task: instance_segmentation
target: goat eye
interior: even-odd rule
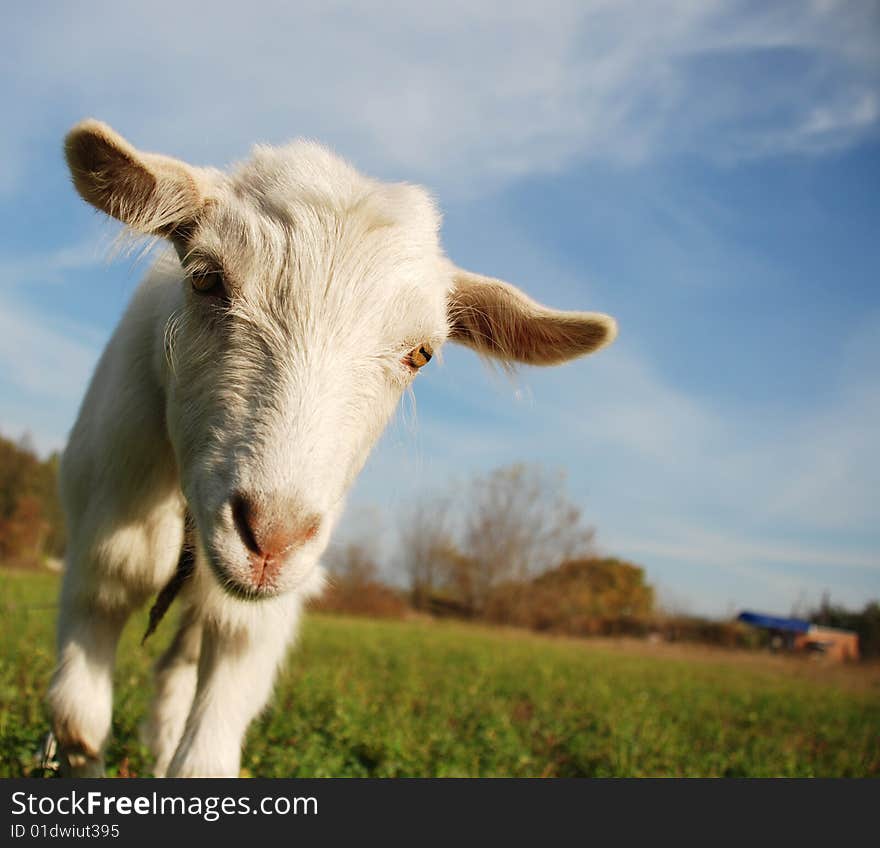
[[[221,273],[216,272],[198,273],[191,274],[193,290],[200,294],[219,294],[223,289],[223,277]]]
[[[433,358],[433,352],[431,346],[426,343],[410,351],[406,358],[406,363],[411,367],[415,369],[419,369],[428,363]]]

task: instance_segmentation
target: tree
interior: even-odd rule
[[[455,606],[460,614],[472,616],[482,614],[494,590],[505,581],[521,580],[544,571],[571,557],[587,555],[592,551],[593,530],[583,525],[579,508],[570,502],[565,491],[563,474],[521,464],[495,470],[443,495],[419,499],[415,508],[404,515],[401,529],[402,557],[409,579],[413,605],[421,609],[433,609],[438,599]]]
[[[472,501],[467,512],[462,548],[475,570],[471,580],[474,611],[478,613],[485,609],[494,589],[506,580],[522,581],[543,572],[564,560],[592,553],[594,530],[583,525],[580,509],[570,502],[565,491],[564,474],[549,472],[536,466],[518,464],[496,470],[474,482]]]
[[[408,577],[412,605],[419,610],[428,609],[431,599],[439,588],[448,581],[448,555],[457,548],[452,528],[451,499],[443,494],[419,499],[413,508],[404,513],[399,530],[403,568]]]
[[[876,600],[868,602],[860,612],[848,609],[840,605],[833,604],[827,591],[823,596],[820,606],[808,614],[809,620],[818,625],[854,631],[859,635],[860,654],[864,657],[880,657],[880,604]]]
[[[399,592],[384,584],[379,577],[379,570],[368,541],[352,542],[332,552],[328,562],[329,584],[322,595],[312,604],[313,608],[324,611],[384,617],[402,617],[406,612],[406,604]]]
[[[581,635],[604,632],[625,620],[643,619],[653,613],[654,591],[645,581],[644,570],[640,567],[615,558],[588,557],[568,561],[527,581],[511,581],[500,586],[493,594],[486,611],[487,618],[496,622]]]
[[[57,490],[59,457],[55,453],[42,462],[34,452],[29,438],[25,437],[17,443],[0,436],[0,561],[31,565],[38,564],[46,555],[57,556],[62,555],[65,539],[63,515]]]

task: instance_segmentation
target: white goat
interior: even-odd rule
[[[270,695],[275,672],[296,629],[303,601],[320,590],[324,578],[319,562],[349,489],[405,389],[447,338],[504,361],[550,366],[596,350],[614,339],[616,323],[604,314],[550,311],[506,283],[458,269],[444,256],[438,238],[440,217],[429,195],[416,185],[376,183],[315,143],[297,142],[282,148],[257,146],[249,160],[227,174],[137,150],[103,123],[87,119],[68,133],[65,150],[75,187],[85,200],[139,232],[167,239],[177,252],[162,255],[144,279],[97,365],[62,461],[61,484],[69,535],[58,635],[59,661],[47,695],[64,774],[100,775],[111,723],[113,666],[118,637],[130,613],[163,587],[179,588],[185,607],[177,633],[157,667],[158,692],[148,727],[157,776],[237,776],[243,735]]]

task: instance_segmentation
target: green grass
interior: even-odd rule
[[[708,651],[543,638],[529,634],[434,622],[389,622],[309,616],[298,647],[289,657],[270,707],[250,730],[243,759],[243,773],[258,776],[861,776],[880,774],[880,699],[875,670],[814,668],[811,664]],[[48,725],[41,700],[51,671],[54,621],[57,579],[49,575],[3,572],[0,583],[0,777],[33,774],[34,754]],[[139,646],[143,615],[128,627],[120,650],[113,738],[107,757],[109,773],[149,774],[149,758],[136,733],[148,704],[150,666],[170,636],[172,622],[166,621],[145,649]]]

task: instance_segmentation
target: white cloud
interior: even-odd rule
[[[4,433],[14,435],[27,431],[33,434],[38,448],[44,452],[62,447],[66,439],[66,434],[98,356],[94,331],[69,322],[54,322],[17,302],[6,292],[0,290],[0,394],[3,403],[0,427]]]
[[[769,539],[747,539],[693,525],[680,523],[666,527],[667,538],[657,537],[621,536],[616,541],[637,554],[659,555],[687,562],[703,563],[710,567],[719,563],[729,567],[744,567],[758,563],[767,563],[800,566],[821,566],[833,569],[856,569],[880,572],[880,552],[861,551],[853,552],[824,547],[815,547]]]
[[[91,236],[82,242],[57,248],[52,251],[44,251],[29,255],[20,253],[0,255],[0,287],[7,289],[25,284],[57,284],[65,281],[71,271],[100,266],[107,256],[107,249],[101,247],[97,236]]]
[[[55,10],[51,19],[21,11],[10,21],[2,63],[19,114],[5,162],[26,161],[26,139],[45,133],[60,94],[70,120],[90,112],[114,122],[139,143],[220,164],[258,140],[279,141],[299,133],[325,138],[375,170],[473,192],[530,173],[560,170],[581,157],[631,163],[682,149],[724,159],[792,151],[813,152],[849,144],[878,128],[876,93],[880,63],[871,3],[776,3],[767,5],[679,0],[657,3],[558,0],[550,3],[342,4],[332,3],[173,3],[162,0],[148,5],[91,4],[89,15],[71,4]]]
[[[816,528],[832,530],[854,530],[880,524],[877,493],[880,486],[880,455],[877,450],[877,436],[880,411],[880,315],[867,316],[861,326],[849,328],[850,336],[841,362],[839,383],[826,393],[827,401],[809,418],[792,422],[790,429],[767,453],[764,463],[777,472],[780,482],[767,505],[768,515],[775,521],[797,519]]]

